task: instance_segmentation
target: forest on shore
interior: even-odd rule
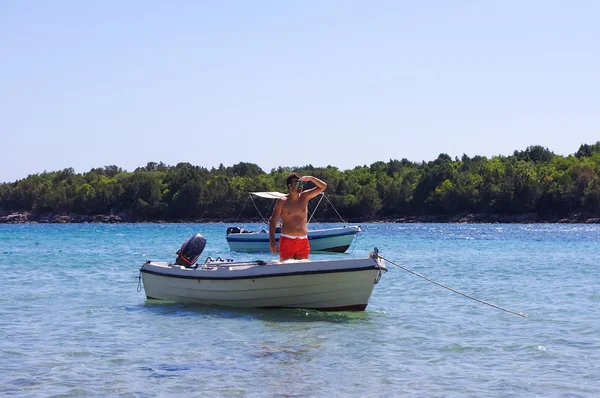
[[[576,153],[566,156],[555,154],[543,146],[531,146],[523,150],[515,150],[512,156],[495,156],[489,159],[484,156],[454,158],[442,153],[434,160],[426,162],[399,160],[380,161],[343,171],[334,166],[320,167],[280,167],[265,173],[257,164],[241,162],[232,166],[208,169],[187,163],[180,163],[174,166],[152,162],[131,172],[114,165],[97,168],[78,174],[72,168],[30,175],[18,181],[0,184],[0,222],[9,223],[34,222],[201,222],[262,221],[248,196],[251,191],[287,191],[285,181],[290,172],[318,177],[327,183],[326,198],[318,207],[313,219],[321,222],[341,220],[336,211],[348,222],[384,221],[412,222],[600,222],[600,141],[590,145],[582,144]],[[269,203],[260,209],[267,216]],[[311,210],[316,206],[317,199],[312,199]]]

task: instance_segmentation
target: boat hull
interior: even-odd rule
[[[146,263],[140,271],[147,298],[186,303],[246,308],[299,308],[329,311],[360,311],[366,308],[374,287],[383,272],[387,271],[382,260],[371,258],[354,260],[279,262],[264,263],[260,265],[255,263],[237,263],[218,265],[208,264],[209,268],[191,269],[165,263]]]
[[[309,230],[308,235],[311,252],[333,252],[342,253],[348,250],[352,243],[357,233],[361,231],[360,226],[347,226],[345,227],[334,228],[319,230]],[[266,232],[238,233],[229,233],[226,238],[231,251],[242,252],[270,252],[269,239],[269,234]],[[276,241],[279,242],[280,234],[276,233]]]

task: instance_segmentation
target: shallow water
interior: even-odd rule
[[[367,224],[348,254],[315,254],[312,259],[364,257],[377,245],[383,256],[443,284],[483,300],[529,315],[521,318],[452,293],[388,263],[389,272],[382,277],[365,312],[334,313],[300,310],[243,310],[146,301],[143,292],[138,292],[138,272],[144,260],[174,260],[179,245],[198,231],[209,241],[200,259],[210,256],[243,259],[274,258],[270,255],[230,253],[224,237],[227,224],[58,224],[0,225],[0,394],[24,396],[282,396],[527,397],[552,396],[591,397],[600,395],[600,225],[572,225]],[[259,226],[246,223],[243,228],[254,229]]]

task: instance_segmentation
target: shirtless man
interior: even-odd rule
[[[288,259],[308,259],[310,248],[307,235],[307,226],[308,204],[309,200],[315,197],[326,189],[327,184],[318,178],[311,176],[303,176],[301,177],[297,174],[290,174],[286,180],[287,186],[290,192],[285,196],[277,200],[269,223],[270,249],[274,255],[279,251],[281,261]],[[276,222],[281,217],[281,232],[278,246],[275,239]],[[304,183],[310,181],[316,186],[305,191],[303,189]]]

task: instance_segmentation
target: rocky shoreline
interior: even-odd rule
[[[348,219],[347,221],[353,223],[364,223],[368,222],[379,223],[462,223],[466,224],[487,223],[505,223],[509,224],[516,223],[524,224],[541,223],[571,223],[600,224],[600,215],[578,213],[565,217],[554,214],[540,216],[536,213],[531,213],[516,215],[508,215],[479,213],[475,214],[467,213],[468,214],[425,216],[409,216],[390,218],[368,219]],[[43,214],[35,214],[27,212],[18,212],[0,216],[0,224],[23,224],[46,223],[62,224],[75,223],[260,223],[261,219],[234,220],[230,219],[211,219],[207,218],[199,219],[149,220],[140,221],[133,219],[126,214],[110,215],[72,215],[47,213]],[[319,222],[339,222],[339,218],[330,220],[319,220]]]

